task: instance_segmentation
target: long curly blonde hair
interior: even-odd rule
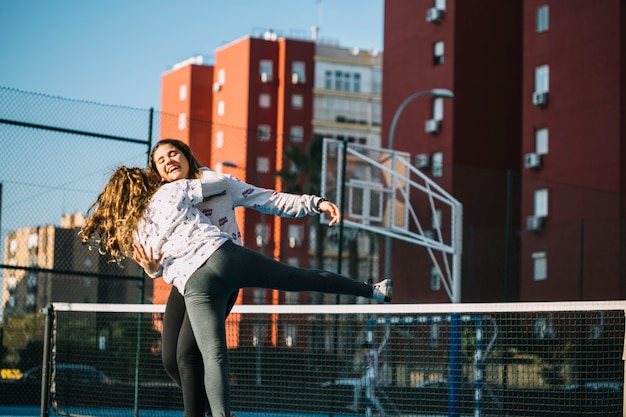
[[[102,254],[109,253],[113,262],[121,262],[124,258],[132,256],[132,251],[133,236],[139,222],[152,196],[159,187],[158,179],[144,169],[121,166],[115,171],[95,202],[89,208],[85,222],[80,232],[82,243],[95,248]]]

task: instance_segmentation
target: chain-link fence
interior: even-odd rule
[[[127,303],[148,302],[164,303],[169,288],[159,293],[151,288],[163,283],[144,278],[132,261],[120,268],[79,243],[77,232],[83,216],[117,166],[146,166],[150,147],[160,137],[176,137],[176,131],[201,139],[191,145],[203,165],[217,169],[219,164],[236,177],[269,188],[275,188],[277,180],[272,169],[280,156],[264,134],[234,127],[213,125],[201,120],[188,120],[147,109],[138,109],[58,98],[0,87],[0,200],[1,296],[0,315],[0,367],[4,378],[15,378],[28,369],[41,364],[43,321],[41,309],[51,302]],[[539,181],[531,170],[512,172],[444,165],[436,168],[443,179],[455,171],[451,192],[464,206],[462,277],[463,301],[512,301],[553,297],[563,300],[614,299],[621,293],[624,229],[621,218],[620,193],[563,183]],[[273,217],[249,212],[237,216],[248,245],[288,263],[317,266],[313,242],[309,242],[308,219],[295,220],[297,235],[306,238],[301,247],[292,246]],[[399,297],[408,302],[424,300],[448,301],[424,249],[394,241],[393,276],[417,277]],[[345,273],[358,279],[379,279],[381,238],[352,229],[345,234]],[[333,271],[336,267],[337,243],[331,234],[319,266]],[[536,217],[535,193],[546,189],[550,212]],[[205,152],[231,140],[247,143],[247,151],[225,147],[223,152]],[[245,292],[245,303],[271,302],[269,296]],[[252,164],[243,155],[254,154]],[[435,167],[423,169],[431,176]],[[280,238],[270,238],[279,231]],[[426,227],[431,220],[424,216]]]

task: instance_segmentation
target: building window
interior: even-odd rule
[[[11,239],[9,246],[9,251],[11,255],[15,255],[18,245],[18,243],[16,239]]]
[[[535,131],[535,153],[540,155],[544,155],[548,154],[548,128],[540,128]]]
[[[547,257],[546,252],[536,252],[532,253],[533,263],[533,279],[536,281],[545,281],[547,278]]]
[[[32,249],[37,248],[38,244],[38,235],[35,231],[35,233],[31,233],[29,236],[27,244],[28,249]]]
[[[219,100],[217,104],[217,112],[218,116],[223,116],[225,113],[225,103],[223,100]]]
[[[442,177],[443,175],[443,153],[441,152],[435,152],[432,156],[432,176],[435,177]]]
[[[178,117],[178,129],[181,130],[185,130],[186,128],[186,115],[185,113],[181,113]]]
[[[328,70],[325,71],[324,84],[324,88],[328,90],[332,89],[332,71]]]
[[[536,15],[536,32],[541,33],[547,31],[549,27],[549,5],[544,5],[537,8]]]
[[[257,288],[253,290],[253,304],[265,304],[265,289],[261,289]]]
[[[344,79],[343,86],[343,90],[346,91],[351,91],[351,74],[347,72],[343,73],[343,81]]]
[[[270,82],[273,80],[273,62],[270,60],[261,60],[259,66],[259,72],[261,80],[261,81],[265,83]]]
[[[300,304],[299,299],[299,293],[297,292],[285,292],[285,304],[291,305],[295,305]],[[294,258],[296,261],[296,265],[293,266],[298,266],[297,264],[298,258]]]
[[[305,63],[302,61],[294,61],[292,64],[292,83],[295,84],[302,84],[306,82]]]
[[[435,8],[446,11],[446,0],[435,0],[434,4]]]
[[[438,65],[442,65],[444,62],[444,42],[442,41],[438,41],[433,44],[433,65],[438,66]]]
[[[438,208],[436,210],[435,208],[431,221],[431,227],[433,230],[437,230],[441,228],[442,222],[442,210]]]
[[[302,126],[291,126],[290,131],[290,140],[293,142],[303,142],[304,138],[304,130]]]
[[[271,98],[270,94],[265,93],[261,93],[259,96],[259,107],[262,108],[269,108],[271,105]]]
[[[288,244],[290,248],[294,248],[302,246],[304,238],[304,227],[301,225],[294,225],[290,224],[288,227]]]
[[[292,101],[292,108],[297,109],[302,109],[303,107],[303,96],[300,94],[294,94],[293,93],[291,103]]]
[[[543,65],[535,68],[535,93],[545,93],[549,92],[549,65]]]
[[[224,132],[222,131],[217,131],[216,134],[215,142],[216,148],[223,148],[224,144]]]
[[[297,326],[292,324],[286,324],[283,329],[284,333],[284,338],[286,347],[294,347],[296,344]]]
[[[360,93],[361,91],[361,74],[357,73],[354,73],[353,76],[353,91],[357,93]]]
[[[433,100],[433,119],[438,121],[442,121],[444,117],[444,100],[442,97],[438,97]]]
[[[256,171],[259,173],[268,173],[270,169],[270,163],[269,158],[265,157],[258,157],[256,161]]]
[[[437,267],[432,265],[431,269],[430,278],[430,289],[433,291],[439,291],[441,287],[441,276]]]
[[[439,344],[438,342],[439,340],[439,323],[431,323],[429,345],[432,348],[438,348]]]
[[[535,191],[534,196],[534,217],[547,217],[548,213],[548,189],[540,189]]]
[[[335,90],[340,91],[342,88],[342,72],[340,71],[336,71],[335,74]]]
[[[257,129],[257,139],[260,141],[269,141],[271,136],[271,126],[267,125],[259,125]]]
[[[187,85],[185,84],[179,86],[179,100],[182,101],[186,100],[187,98]]]
[[[225,83],[225,79],[226,75],[225,73],[225,69],[219,69],[217,75],[217,81],[220,85],[224,85]]]

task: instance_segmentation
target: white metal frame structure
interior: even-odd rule
[[[324,139],[323,151],[321,195],[337,203],[344,213],[341,226],[364,230],[425,247],[432,262],[452,303],[459,303],[461,299],[462,212],[462,204],[412,164],[409,153],[371,147],[330,139]],[[422,195],[426,197],[433,220],[438,218],[442,212],[450,215],[449,224],[445,220],[432,222],[432,226],[424,227],[411,203],[411,195]],[[321,222],[328,223],[328,217],[322,216]],[[359,214],[358,207],[362,208]]]

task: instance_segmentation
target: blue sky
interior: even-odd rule
[[[160,77],[174,64],[195,55],[213,55],[216,48],[237,39],[270,28],[280,33],[309,34],[312,26],[317,25],[321,28],[320,37],[338,40],[342,46],[382,50],[383,42],[382,32],[384,0],[266,0],[262,1],[238,0],[221,1],[199,0],[58,0],[50,1],[22,0],[0,0],[0,86],[63,97],[138,108],[160,108]]]

